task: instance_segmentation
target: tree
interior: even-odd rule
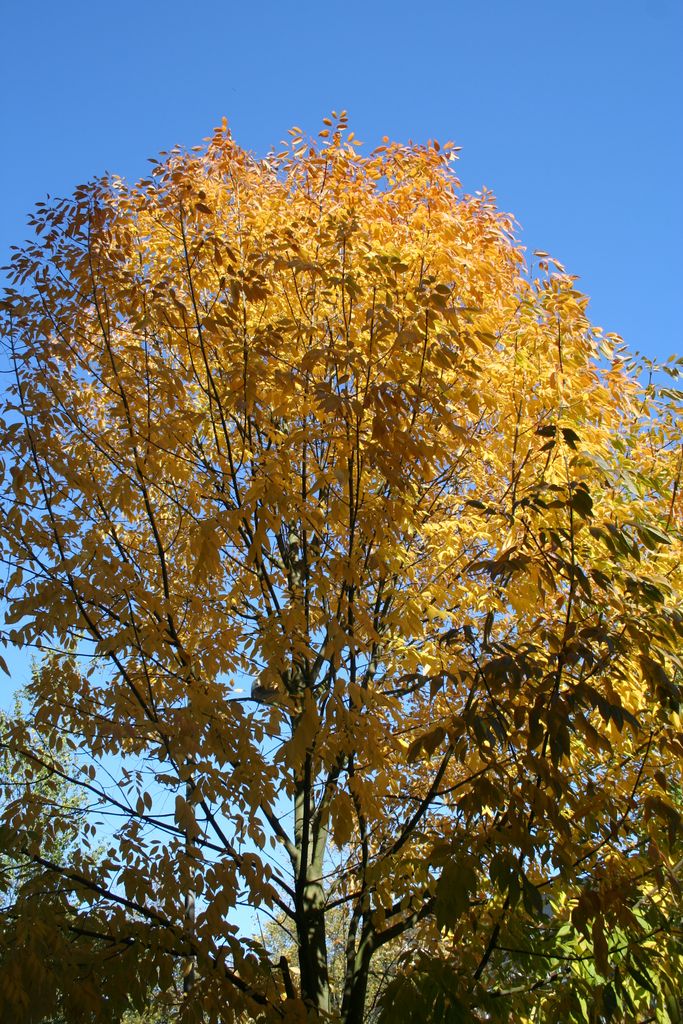
[[[385,144],[365,158],[341,116],[311,145],[297,128],[287,148],[258,161],[238,147],[224,126],[202,150],[167,154],[137,186],[103,178],[35,212],[35,241],[14,253],[2,329],[11,369],[2,435],[7,458],[1,526],[11,642],[51,650],[34,688],[38,716],[94,759],[79,777],[93,802],[119,817],[101,863],[40,862],[46,875],[77,895],[80,942],[89,934],[101,1000],[87,1011],[106,1019],[122,983],[141,993],[171,985],[174,965],[183,964],[185,1020],[363,1021],[369,973],[379,952],[409,934],[416,938],[386,999],[388,1020],[410,1019],[412,1005],[435,1020],[532,1019],[543,996],[549,1020],[615,1019],[625,998],[614,973],[654,985],[681,960],[658,958],[652,943],[672,925],[680,857],[676,787],[680,781],[681,477],[680,391],[648,382],[619,339],[591,326],[574,278],[543,253],[528,268],[511,219],[497,211],[490,194],[463,195],[452,172],[453,146]],[[245,901],[262,915],[285,915],[297,953],[274,961],[259,938],[244,936],[236,910]],[[326,921],[345,907],[344,978],[331,999]],[[594,1009],[564,968],[592,964]],[[647,899],[660,909],[650,928],[638,916]],[[115,787],[103,775],[110,757],[119,758]]]
[[[0,712],[0,1008],[19,1007],[28,1018],[46,1024],[71,1024],[98,1003],[97,978],[93,976],[93,960],[99,967],[103,951],[79,925],[78,891],[71,891],[61,871],[43,870],[51,865],[79,864],[92,872],[103,851],[89,842],[88,809],[85,790],[73,781],[79,777],[76,757],[63,737],[53,731],[43,732],[28,724],[36,709],[24,706],[32,688],[17,692],[11,714]],[[129,1005],[127,985],[110,1015],[122,1024],[169,1024],[182,987],[177,984],[162,995],[152,990],[138,997],[138,1010],[124,1009]],[[73,938],[86,939],[86,943],[73,942]]]
[[[46,878],[40,868],[41,861],[71,862],[77,854],[85,811],[83,792],[69,784],[69,773],[73,766],[68,752],[56,737],[44,737],[28,726],[20,692],[15,698],[11,715],[0,711],[0,1006],[17,1003],[30,1013],[46,997],[45,1010],[51,1022],[62,1022],[61,1008],[53,980],[63,966],[54,964],[54,946],[44,943],[44,924],[54,912],[68,928],[69,908],[64,891],[54,884],[60,877]],[[25,937],[28,931],[33,933],[32,941],[26,944]]]

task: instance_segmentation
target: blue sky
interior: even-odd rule
[[[24,239],[26,212],[47,193],[66,194],[79,182],[107,170],[134,178],[146,173],[147,158],[175,144],[197,145],[226,115],[240,144],[262,155],[295,124],[314,134],[329,110],[347,108],[355,132],[370,148],[385,134],[400,140],[452,139],[463,148],[458,173],[470,191],[487,185],[519,220],[526,245],[549,251],[581,278],[580,286],[590,295],[593,321],[622,334],[631,346],[658,358],[683,350],[680,307],[683,125],[683,5],[677,0],[576,0],[571,4],[457,0],[410,3],[401,0],[289,1],[157,3],[10,0],[3,9],[3,58],[0,73],[0,121],[5,154],[0,166],[0,262],[5,263],[10,245]]]

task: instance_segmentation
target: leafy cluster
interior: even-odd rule
[[[221,128],[203,150],[167,154],[138,185],[102,179],[35,213],[35,241],[14,254],[3,309],[3,335],[12,373],[0,432],[5,452],[0,531],[12,643],[50,648],[32,688],[38,719],[84,753],[73,774],[112,823],[101,859],[40,858],[28,842],[22,848],[67,899],[63,907],[97,969],[98,997],[84,1012],[111,1018],[124,975],[135,1003],[184,972],[184,1019],[362,1022],[369,979],[382,950],[400,948],[403,964],[384,994],[386,1020],[522,1020],[675,1019],[675,976],[680,967],[680,648],[682,633],[680,392],[643,384],[620,340],[592,328],[574,278],[541,253],[533,270],[490,194],[463,195],[452,171],[453,147],[386,144],[364,158],[341,116],[312,145],[295,129],[287,149],[256,161]],[[285,918],[296,942],[278,959],[240,928],[238,907]],[[326,922],[344,907],[343,951],[331,976]],[[54,913],[39,941],[63,943],[65,919]],[[12,825],[23,836],[33,806],[29,792],[25,816]],[[9,994],[13,1014],[21,1021],[25,998]],[[113,756],[120,767],[110,782],[103,769]]]

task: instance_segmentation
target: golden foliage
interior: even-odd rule
[[[97,759],[110,753],[157,762],[155,783],[131,766],[115,797],[126,812],[97,877],[49,867],[79,902],[78,918],[101,937],[101,952],[136,943],[151,985],[174,957],[186,957],[208,1021],[245,1008],[298,1019],[299,998],[348,1022],[361,1020],[362,976],[375,949],[416,924],[434,957],[453,942],[460,998],[476,1014],[510,919],[542,917],[543,895],[562,889],[568,913],[590,880],[595,957],[604,975],[607,955],[603,927],[654,862],[671,871],[678,818],[675,794],[683,749],[678,714],[681,634],[681,447],[678,393],[644,389],[621,342],[591,326],[574,279],[542,253],[528,269],[510,218],[498,212],[490,194],[463,195],[452,172],[453,147],[385,145],[363,158],[341,117],[311,146],[296,129],[286,150],[259,161],[239,148],[224,126],[201,152],[172,152],[136,187],[115,178],[96,182],[35,214],[36,241],[14,255],[3,332],[13,372],[2,431],[6,471],[0,533],[7,563],[12,643],[53,648],[33,690],[42,725],[69,733]],[[297,991],[231,923],[239,899],[289,915],[299,940]],[[328,995],[321,925],[327,908],[342,901],[350,907],[347,992]],[[95,769],[90,784],[99,801],[112,798]],[[188,918],[186,893],[196,893],[196,917]]]

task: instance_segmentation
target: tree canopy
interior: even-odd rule
[[[98,984],[70,1005],[86,1019],[118,1019],[123,991],[135,1007],[184,971],[183,1020],[363,1022],[372,964],[392,946],[401,958],[381,1002],[386,1021],[677,1020],[676,977],[681,968],[680,835],[682,586],[680,392],[656,375],[646,379],[619,339],[591,325],[575,279],[545,253],[528,257],[490,194],[464,195],[453,172],[454,146],[385,144],[364,157],[343,116],[334,116],[313,144],[295,128],[285,149],[259,160],[240,148],[223,125],[203,148],[165,154],[136,186],[110,176],[36,209],[33,241],[14,253],[1,315],[10,375],[1,430],[4,458],[0,528],[10,642],[45,652],[31,690],[37,722],[75,750],[72,777],[107,824],[92,824],[105,855],[41,858],[26,831],[31,810],[11,820],[15,841],[61,895],[41,929],[27,927],[23,942],[59,949],[65,974],[88,968]],[[285,923],[293,940],[279,957],[241,927],[236,908],[244,903]],[[30,1006],[10,983],[1,994],[17,1020],[38,1020],[50,1001]],[[327,948],[330,914],[344,942]]]

